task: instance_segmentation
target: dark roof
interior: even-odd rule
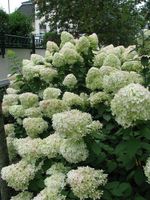
[[[27,2],[23,2],[22,5],[16,10],[18,11],[25,15],[29,17],[33,17],[34,19],[35,13],[35,8],[34,4],[30,1],[25,1]]]

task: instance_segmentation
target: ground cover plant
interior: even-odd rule
[[[81,200],[85,199],[120,200],[148,200],[150,195],[150,161],[149,157],[150,151],[150,147],[149,143],[150,137],[150,93],[148,87],[148,81],[145,82],[145,73],[142,71],[147,68],[141,64],[141,57],[136,50],[135,46],[130,46],[126,48],[122,46],[115,47],[112,45],[100,48],[97,35],[83,36],[77,39],[67,32],[62,32],[60,46],[49,40],[44,57],[32,53],[30,60],[23,60],[21,73],[15,74],[10,77],[10,85],[3,99],[3,111],[5,118],[5,130],[7,138],[7,142],[11,164],[3,168],[1,172],[3,179],[7,181],[8,186],[12,188],[12,195],[11,200]]]

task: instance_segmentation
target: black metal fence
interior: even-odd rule
[[[27,37],[25,36],[21,36],[6,34],[0,34],[0,53],[4,59],[5,55],[5,49],[8,48],[22,48],[31,49],[31,53],[35,53],[35,50],[40,48],[44,48],[43,42],[43,38],[41,36],[37,36],[33,35]]]

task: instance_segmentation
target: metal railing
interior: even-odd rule
[[[33,35],[26,37],[28,36],[20,36],[7,34],[1,33],[0,36],[0,53],[4,59],[5,55],[5,49],[8,48],[25,48],[33,50],[31,52],[31,53],[35,53],[35,49],[44,48],[43,41],[43,37],[41,36],[37,36]]]

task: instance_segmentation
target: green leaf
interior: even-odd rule
[[[139,149],[140,147],[141,149],[141,141],[137,140],[133,138],[134,139],[129,139],[131,140],[127,142],[125,146],[127,155],[131,158],[133,158]]]
[[[117,168],[117,164],[113,161],[108,161],[107,164],[109,174],[110,173],[116,169]]]
[[[109,188],[112,194],[117,197],[126,196],[126,197],[131,195],[132,191],[132,189],[129,183],[123,183],[115,182],[111,182],[108,188]]]
[[[93,151],[96,155],[100,155],[101,151],[100,145],[98,143],[94,142],[91,147]]]
[[[141,131],[140,129],[140,134],[146,138],[146,139],[150,140],[150,128],[147,127],[143,128]]]
[[[143,171],[143,169],[137,169],[135,172],[134,177],[134,181],[135,179],[136,184],[140,186],[141,185],[146,181],[145,178]]]
[[[111,117],[111,115],[109,114],[104,114],[103,117],[106,121],[110,121]]]
[[[136,200],[146,200],[146,199],[139,195],[140,196],[136,196],[135,199]]]
[[[108,200],[113,200],[111,195],[108,191],[104,191],[103,198],[103,199]]]
[[[147,150],[150,151],[150,144],[145,142],[141,142],[141,144],[142,148]]]

